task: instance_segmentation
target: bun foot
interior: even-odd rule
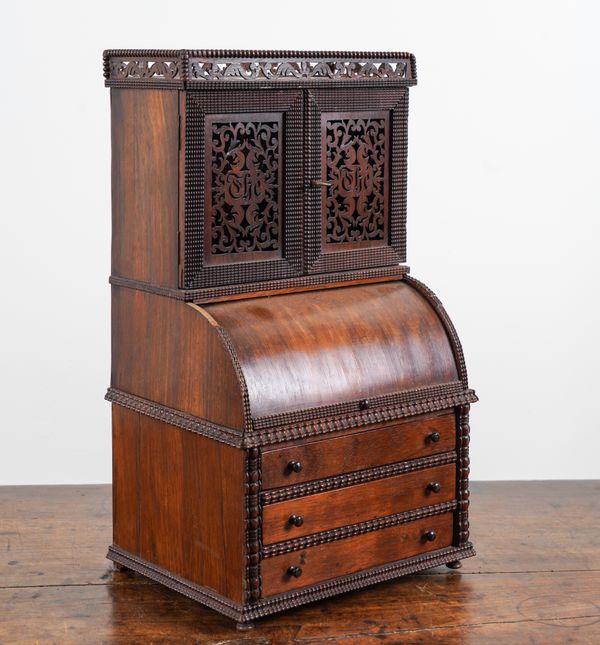
[[[460,560],[456,560],[445,564],[447,567],[451,569],[458,569],[462,567],[462,564]]]
[[[236,623],[236,626],[237,630],[243,631],[247,631],[248,630],[253,629],[253,622],[251,621],[240,621]]]

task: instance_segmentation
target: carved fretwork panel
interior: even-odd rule
[[[322,200],[323,216],[323,238],[326,245],[334,245],[336,249],[379,245],[387,243],[388,219],[388,141],[389,137],[388,112],[375,113],[351,113],[323,114],[321,119],[322,125],[323,165],[325,173],[325,195]]]
[[[206,264],[264,259],[268,257],[281,257],[282,223],[281,201],[282,193],[282,124],[281,113],[264,114],[244,114],[210,115],[206,120],[205,237],[204,244]]]
[[[297,277],[303,274],[302,236],[303,226],[303,94],[301,90],[265,91],[187,91],[181,107],[185,112],[182,122],[184,144],[182,235],[180,253],[180,286],[188,289],[207,288]]]
[[[407,116],[407,93],[404,87],[384,90],[375,89],[356,92],[345,90],[307,90],[308,149],[306,158],[307,178],[306,211],[306,256],[308,273],[320,274],[345,269],[359,270],[371,267],[397,266],[405,260]]]

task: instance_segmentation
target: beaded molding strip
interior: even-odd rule
[[[422,400],[416,400],[380,409],[374,409],[359,413],[330,418],[322,417],[295,424],[279,426],[263,430],[257,430],[244,438],[245,445],[270,445],[290,440],[320,435],[332,432],[378,423],[392,421],[405,417],[419,415],[455,407],[462,404],[475,402],[478,400],[473,390],[466,390],[453,395],[443,395]],[[256,428],[256,419],[253,426]]]
[[[380,82],[415,85],[417,77],[415,56],[405,52],[301,51],[295,50],[186,50],[114,49],[103,51],[103,73],[107,87],[143,87],[180,88],[219,85],[293,84],[307,86],[341,84],[371,84]]]
[[[430,517],[455,510],[458,502],[452,501],[379,518],[310,535],[271,545],[263,546],[261,557],[264,559],[347,538]]]
[[[312,420],[312,419],[351,414],[361,412],[366,415],[380,408],[384,408],[407,404],[417,401],[425,401],[442,396],[451,396],[464,392],[464,385],[458,381],[449,383],[371,397],[367,400],[369,405],[365,407],[365,399],[358,399],[347,402],[311,408],[261,417],[254,418],[254,428],[258,430]]]
[[[127,552],[115,545],[110,546],[107,556],[110,560],[139,573],[213,609],[236,620],[243,622],[266,616],[273,613],[294,608],[318,600],[361,588],[370,585],[442,565],[457,560],[475,556],[475,550],[469,542],[460,547],[449,547],[378,567],[373,568],[279,595],[260,599],[250,604],[242,605],[233,602],[208,588],[197,585]]]
[[[395,463],[364,470],[341,474],[319,480],[305,482],[276,489],[268,490],[261,493],[261,504],[267,505],[300,497],[389,477],[420,470],[449,464],[455,462],[457,458],[457,453],[453,451],[447,453]]]
[[[242,431],[222,426],[151,401],[122,391],[115,388],[108,388],[105,399],[110,402],[182,429],[202,435],[236,447],[241,447],[243,435]]]
[[[257,448],[252,448],[247,451],[246,464],[246,525],[245,533],[246,537],[245,552],[246,563],[245,582],[245,593],[246,601],[255,601],[260,597],[261,593],[260,562],[261,528],[262,515],[259,502],[259,493],[261,485],[260,452]]]
[[[325,288],[337,288],[354,285],[337,283],[344,283],[374,281],[372,282],[399,280],[409,273],[410,269],[406,264],[388,267],[367,269],[363,270],[310,275],[283,279],[262,281],[217,287],[211,287],[196,289],[176,289],[116,276],[110,276],[109,284],[156,294],[187,302],[199,303],[239,296],[260,296],[262,292],[271,292],[275,290],[311,290]]]
[[[248,448],[274,444],[294,439],[320,435],[339,430],[352,428],[441,410],[476,401],[477,398],[472,390],[464,391],[455,395],[445,395],[430,398],[424,401],[413,401],[397,406],[331,418],[323,417],[295,425],[284,427],[274,427],[264,430],[252,430],[254,423],[247,424],[244,431],[229,428],[114,388],[108,388],[105,398],[108,401],[183,429],[203,435],[233,446]],[[326,415],[326,411],[321,410],[320,414]],[[319,413],[319,408],[312,409]]]

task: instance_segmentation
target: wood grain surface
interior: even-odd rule
[[[376,518],[450,501],[455,499],[456,465],[452,463],[342,488],[263,506],[263,544],[269,544],[282,541]],[[288,519],[293,515],[302,517],[302,525],[294,526]],[[438,483],[442,488],[437,492],[428,489],[429,483]]]
[[[112,171],[112,274],[153,284],[174,287],[178,287],[179,131],[178,91],[112,89],[111,94]]]
[[[339,436],[313,441],[296,442],[293,446],[267,448],[262,451],[262,489],[275,488],[350,472],[451,451],[456,447],[456,422],[454,414],[444,414],[415,420],[406,421],[364,432],[360,427],[354,432],[345,432]],[[299,461],[302,466],[301,472],[295,472],[288,467],[289,461]],[[431,435],[436,432],[440,435],[437,441],[431,441]]]
[[[29,486],[0,488],[0,643],[121,643],[145,645],[152,643],[272,644],[293,643],[415,643],[516,645],[595,644],[600,643],[600,482],[592,481],[472,483],[471,531],[479,556],[465,560],[460,572],[441,568],[330,599],[257,622],[253,631],[240,634],[230,620],[138,575],[114,571],[104,556],[112,535],[111,486]]]
[[[458,379],[457,368],[448,336],[439,317],[423,296],[405,281],[400,281],[256,299],[204,305],[204,309],[229,333],[245,377],[253,417],[259,417],[453,382]]]
[[[231,428],[241,429],[244,425],[244,405],[241,387],[228,351],[210,319],[189,305],[152,294],[112,285],[112,341],[111,386],[124,391]]]
[[[245,451],[214,441],[118,406],[113,406],[113,504],[119,510],[113,532],[114,543],[130,553],[197,584],[208,587],[237,602],[243,602],[245,555]]]
[[[261,576],[264,596],[270,596],[342,576],[446,547],[451,545],[453,532],[453,513],[444,514],[315,546],[263,560],[261,567]],[[302,572],[298,578],[287,574],[290,566],[299,568]],[[433,531],[436,537],[432,542],[422,538],[427,531]]]

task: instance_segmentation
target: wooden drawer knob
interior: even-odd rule
[[[439,493],[440,492],[442,487],[440,483],[438,482],[430,482],[427,486],[427,490],[435,493]]]
[[[302,470],[302,465],[300,461],[292,460],[290,461],[289,461],[287,466],[288,470],[298,473]]]
[[[291,577],[299,578],[302,574],[302,570],[300,567],[296,566],[290,566],[287,570],[287,574]]]
[[[288,521],[289,523],[290,524],[294,526],[299,527],[303,525],[303,517],[299,515],[293,514],[289,517]]]
[[[437,535],[435,531],[431,530],[423,534],[423,538],[425,542],[426,541],[433,542],[437,537]]]
[[[439,432],[435,431],[428,436],[429,441],[435,443],[439,442],[441,438],[441,436]]]

